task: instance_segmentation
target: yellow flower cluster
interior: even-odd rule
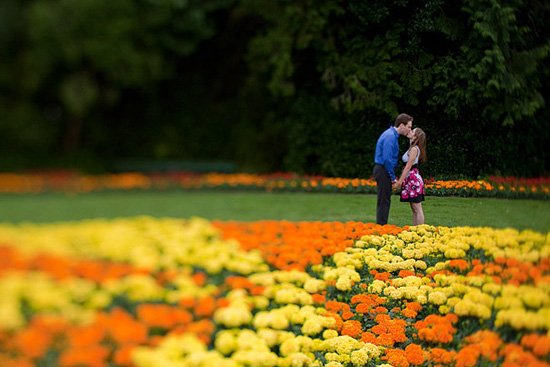
[[[404,242],[394,236],[387,236],[387,241],[392,241],[387,244],[379,238],[374,238],[369,236],[368,241],[374,241],[382,248],[376,249],[377,248],[360,249],[360,253],[363,257],[364,262],[370,269],[381,270],[389,272],[393,272],[403,270],[426,269],[427,266],[425,262],[421,260],[424,256],[430,253],[429,250],[413,249],[408,248],[414,245],[409,245],[405,248]],[[357,241],[360,247],[365,247],[368,242],[364,241],[368,236],[364,236],[361,241]],[[394,253],[401,253],[401,256],[395,255]]]
[[[285,367],[304,366],[312,366],[315,359],[313,352],[313,348],[316,341],[319,345],[319,340],[314,340],[306,336],[296,336],[293,332],[279,330],[275,330],[268,328],[261,328],[256,331],[245,329],[232,329],[220,331],[217,336],[215,344],[216,350],[245,366],[281,366]],[[279,356],[270,350],[277,346],[279,350]]]
[[[379,347],[370,343],[364,343],[352,338],[348,336],[339,336],[324,341],[318,346],[318,350],[326,352],[325,357],[328,362],[335,362],[344,365],[349,365],[350,363],[354,366],[365,366],[371,359],[375,360],[379,358],[381,354],[381,351]]]
[[[446,302],[433,302],[430,297],[430,302],[437,305],[443,305],[440,309],[441,313],[446,313],[453,309],[458,316],[473,316],[485,319],[490,318],[495,311],[498,326],[509,325],[516,329],[529,328],[525,325],[538,325],[537,329],[550,330],[550,324],[548,316],[550,312],[550,284],[542,282],[536,286],[526,285],[516,286],[495,284],[491,277],[481,277],[447,276],[439,274],[433,278],[439,286],[434,288],[435,293],[443,293],[439,297],[441,301],[446,297]]]
[[[405,259],[415,259],[420,260],[428,255],[450,259],[463,258],[468,250],[473,249],[484,250],[487,256],[517,259],[522,262],[536,262],[542,258],[550,257],[550,236],[528,230],[520,232],[514,229],[503,229],[460,227],[449,228],[445,227],[436,228],[428,225],[422,225],[412,227],[396,236],[389,235],[377,236],[372,235],[364,236],[356,243],[356,247],[362,248],[373,246],[387,252],[398,253]],[[386,271],[397,270],[389,267]]]
[[[238,361],[226,358],[219,352],[215,350],[208,351],[206,345],[193,334],[186,333],[181,335],[172,335],[165,338],[156,348],[142,347],[136,348],[132,355],[132,359],[136,367],[160,367],[171,366],[176,367],[209,366],[232,367],[238,367],[242,366]]]
[[[217,331],[212,340],[214,349],[209,350],[205,343],[192,334],[170,335],[154,348],[138,347],[132,355],[136,367],[176,366],[210,366],[321,367],[320,355],[324,355],[325,366],[341,367],[380,365],[385,349],[338,333],[349,317],[328,317],[326,309],[313,305],[321,299],[334,300],[334,292],[348,296],[351,292],[372,293],[386,298],[387,306],[397,300],[415,301],[443,314],[452,312],[461,317],[471,316],[484,320],[494,318],[496,327],[507,325],[515,329],[544,330],[550,334],[550,284],[545,279],[521,285],[502,285],[489,275],[469,276],[448,274],[449,268],[466,262],[449,261],[473,253],[484,253],[484,260],[499,257],[535,262],[550,255],[550,237],[529,231],[497,230],[486,228],[437,228],[427,225],[412,227],[396,235],[364,236],[351,247],[332,256],[334,266],[315,265],[311,274],[298,271],[271,271],[258,252],[241,250],[235,241],[223,241],[210,222],[199,219],[187,220],[140,218],[108,221],[102,220],[38,225],[0,226],[0,238],[30,254],[54,253],[73,258],[81,257],[117,260],[155,271],[170,270],[170,287],[161,287],[153,275],[134,274],[101,283],[75,278],[55,280],[42,273],[5,272],[0,279],[0,329],[18,329],[27,323],[23,302],[34,312],[61,315],[71,321],[83,323],[93,317],[93,311],[108,307],[116,296],[123,296],[133,302],[160,302],[175,304],[185,298],[198,298],[227,291],[231,282],[223,283],[221,287],[210,285],[199,286],[192,276],[194,267],[203,268],[211,275],[226,271],[243,275],[247,285],[230,290],[212,316]],[[369,270],[376,279],[354,287]]]
[[[350,290],[354,282],[360,282],[361,278],[360,274],[354,269],[354,265],[347,265],[344,267],[333,268],[331,267],[324,267],[324,280],[327,281],[336,280],[336,288],[342,291],[346,291]]]
[[[347,291],[358,278],[358,270],[366,266],[370,269],[395,273],[401,270],[426,270],[427,274],[447,269],[451,259],[463,258],[470,249],[483,250],[488,258],[512,258],[527,262],[535,262],[550,255],[550,235],[545,235],[531,231],[520,232],[513,229],[498,230],[489,228],[456,227],[452,228],[423,225],[410,228],[396,235],[366,236],[355,242],[355,246],[338,253],[333,257],[336,268],[318,266],[315,270],[324,271],[324,280],[336,280],[336,289]],[[460,316],[472,316],[486,320],[495,314],[500,325],[506,324],[516,328],[538,325],[539,329],[550,330],[543,317],[550,311],[550,285],[543,282],[536,287],[527,285],[519,286],[503,286],[495,283],[490,276],[449,276],[438,274],[432,279],[428,277],[421,278],[417,277],[393,278],[391,284],[378,280],[372,281],[367,288],[369,292],[385,296],[391,299],[405,299],[438,306],[441,313],[453,312]],[[429,268],[424,259],[429,256],[431,264]],[[428,285],[435,281],[436,286]],[[514,313],[520,317],[514,318]],[[434,259],[440,260],[434,263]]]
[[[251,311],[251,307],[249,299],[245,291],[241,290],[235,290],[228,293],[227,297],[230,303],[228,307],[220,308],[215,311],[214,316],[214,320],[218,323],[227,327],[233,328],[234,327],[238,327],[250,324],[253,317]]]
[[[315,278],[304,272],[294,270],[290,271],[276,271],[265,273],[258,273],[247,277],[252,283],[266,287],[263,293],[264,296],[280,304],[291,304],[310,305],[314,303],[311,294],[320,292],[326,289],[326,282]]]
[[[127,297],[130,301],[162,301],[170,303],[174,303],[183,298],[192,297],[198,298],[213,294],[217,290],[215,286],[211,285],[200,287],[193,282],[191,276],[186,274],[179,274],[173,281],[171,288],[162,288],[151,275],[135,274],[116,279],[107,280],[101,287],[89,280],[73,277],[58,281],[41,272],[7,272],[0,279],[0,328],[15,329],[24,326],[25,322],[22,312],[22,303],[27,304],[33,312],[59,314],[74,322],[85,323],[92,320],[94,311],[107,307],[112,301],[114,297],[119,295]]]
[[[424,304],[428,302],[428,296],[433,287],[423,284],[428,282],[427,278],[422,279],[417,277],[407,277],[405,278],[398,278],[393,281],[391,286],[386,286],[383,291],[384,295],[388,296],[392,299],[402,299],[402,298],[419,302],[419,303]]]
[[[157,349],[145,348],[139,348],[134,355],[134,361],[137,367],[148,366],[162,366],[161,362],[176,366],[206,366],[205,361],[219,362],[223,366],[260,366],[269,367],[280,366],[284,367],[321,366],[315,357],[314,352],[322,352],[328,362],[337,362],[345,365],[362,366],[371,360],[378,361],[382,353],[380,348],[372,344],[359,341],[348,336],[339,336],[335,330],[328,330],[323,334],[330,337],[324,340],[317,339],[283,330],[277,330],[267,327],[259,327],[255,330],[235,328],[218,331],[216,338],[214,351],[207,352],[204,344],[190,335],[173,336],[164,341]],[[174,351],[174,346],[179,344],[188,343],[183,347]],[[279,351],[279,356],[271,351],[276,346]],[[203,364],[188,364],[199,362]]]
[[[56,282],[44,273],[19,273],[4,274],[0,279],[0,320],[0,329],[17,329],[25,325],[26,321],[22,311],[22,304],[26,303],[32,311],[62,315],[69,320],[79,323],[84,323],[92,320],[95,310],[103,308],[111,302],[112,294],[105,290],[98,289],[93,282],[77,278],[73,278],[60,282]]]
[[[71,223],[37,224],[27,224],[19,226],[4,224],[0,225],[0,238],[28,253],[45,253],[73,257],[100,258],[131,263],[135,266],[153,270],[190,268],[196,266],[204,268],[211,274],[216,274],[225,269],[245,276],[255,272],[264,272],[270,270],[259,251],[242,251],[237,241],[231,240],[225,241],[220,238],[218,232],[209,221],[197,218],[189,220],[167,219],[157,219],[144,216],[130,219],[100,220],[89,220]]]

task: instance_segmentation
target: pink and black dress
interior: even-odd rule
[[[420,155],[420,150],[418,146],[414,146],[412,149],[416,148],[418,152],[416,159],[407,176],[403,181],[400,202],[411,202],[416,203],[424,201],[424,185],[423,180],[419,172],[418,167],[418,159]],[[409,159],[409,151],[407,151],[402,158],[405,163],[407,163]]]

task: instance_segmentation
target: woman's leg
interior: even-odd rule
[[[413,226],[424,224],[424,216],[421,202],[417,203],[412,203],[411,201],[410,205],[413,213]]]

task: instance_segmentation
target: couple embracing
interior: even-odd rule
[[[412,129],[413,118],[406,114],[399,114],[393,125],[380,136],[377,142],[375,154],[375,163],[373,174],[377,184],[377,224],[383,225],[387,224],[390,206],[392,189],[401,190],[401,201],[410,203],[413,215],[413,225],[424,224],[424,216],[422,206],[424,199],[424,185],[423,180],[418,170],[418,166],[426,161],[426,135],[422,129],[418,128]],[[402,158],[405,165],[399,179],[396,178],[395,169],[397,167],[399,151],[398,139],[399,135],[408,137],[410,141],[410,147]]]

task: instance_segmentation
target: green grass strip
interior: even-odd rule
[[[158,217],[188,218],[197,216],[209,219],[251,221],[266,219],[298,221],[350,221],[375,222],[376,195],[280,193],[197,192],[178,191],[180,192],[103,192],[70,196],[63,194],[46,193],[37,195],[0,195],[0,222],[18,223],[27,221],[38,222],[70,221],[91,218],[105,218],[128,217],[143,215]],[[438,226],[486,226],[496,228],[512,227],[519,230],[530,229],[542,232],[550,232],[550,201],[484,198],[428,197],[423,205],[427,224]],[[390,224],[401,226],[411,224],[412,216],[408,203],[399,203],[399,196],[393,196],[389,220]]]

